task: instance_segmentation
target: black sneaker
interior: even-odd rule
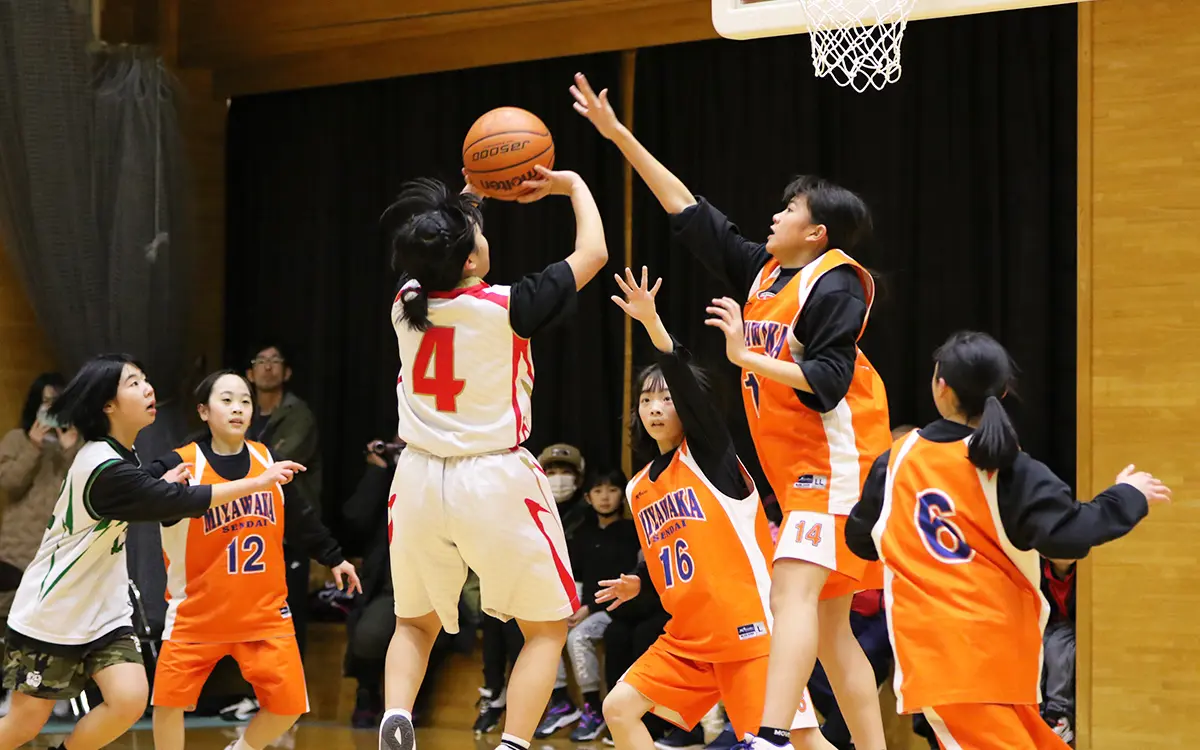
[[[378,727],[382,712],[382,700],[378,694],[368,689],[359,687],[356,694],[356,701],[351,720],[352,727],[356,729],[372,729]]]
[[[581,718],[570,736],[572,742],[587,742],[595,740],[606,730],[607,726],[601,711],[594,709],[591,705],[585,704]]]
[[[490,733],[498,727],[505,711],[506,703],[504,690],[501,691],[499,696],[495,696],[492,691],[485,688],[480,688],[480,698],[477,704],[479,714],[473,726],[473,731],[477,737]]]

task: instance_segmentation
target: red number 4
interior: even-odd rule
[[[455,329],[448,327],[433,327],[424,333],[413,364],[413,392],[420,395],[433,396],[436,409],[441,412],[455,412],[457,408],[457,398],[465,388],[465,380],[454,378],[454,341]]]
[[[820,523],[815,524],[805,533],[806,521],[800,521],[797,525],[797,530],[796,541],[797,543],[807,540],[815,547],[819,547],[821,542],[822,524]]]

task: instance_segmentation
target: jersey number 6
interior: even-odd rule
[[[926,549],[936,558],[942,562],[953,564],[970,562],[976,553],[967,542],[961,530],[951,519],[955,514],[954,502],[950,497],[936,490],[926,490],[918,495],[915,507],[915,521]]]
[[[685,540],[679,539],[674,542],[674,563],[672,559],[672,545],[668,544],[662,547],[659,555],[659,559],[663,567],[665,583],[665,588],[672,588],[675,584],[677,578],[679,582],[686,583],[692,579],[695,571],[694,559],[687,552],[687,544]]]
[[[465,388],[465,380],[454,378],[454,341],[455,329],[448,327],[432,327],[424,333],[413,363],[413,393],[434,397],[435,408],[440,412],[457,412],[457,398]]]

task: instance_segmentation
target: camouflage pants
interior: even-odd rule
[[[51,700],[69,700],[80,694],[91,677],[107,667],[126,663],[143,664],[140,644],[132,633],[121,633],[95,643],[75,648],[58,646],[52,648],[39,648],[37,642],[8,630],[3,657],[3,687],[33,697]]]

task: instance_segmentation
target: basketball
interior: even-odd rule
[[[555,155],[553,140],[546,126],[536,115],[518,107],[501,107],[488,112],[477,119],[468,132],[463,144],[463,161],[470,183],[483,195],[504,200],[513,200],[524,192],[523,183],[538,176],[534,166],[539,164],[548,169],[553,167]]]

